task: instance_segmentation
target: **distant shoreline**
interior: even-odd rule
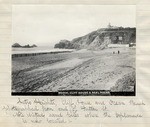
[[[70,53],[74,51],[56,51],[54,52],[43,52],[29,53],[24,53],[12,54],[13,59],[15,57],[21,57],[34,56],[48,54],[52,54],[65,53]]]

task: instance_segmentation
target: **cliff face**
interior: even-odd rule
[[[84,48],[91,49],[103,49],[107,47],[109,43],[110,44],[125,44],[136,43],[136,28],[125,28],[119,27],[121,28],[106,28],[100,29],[96,31],[94,31],[84,36],[76,38],[71,41],[65,40],[62,42],[61,40],[57,45],[56,43],[55,48],[69,48],[80,49]]]

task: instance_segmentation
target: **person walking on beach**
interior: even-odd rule
[[[120,54],[120,51],[118,49],[118,54]]]

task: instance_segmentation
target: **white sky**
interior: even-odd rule
[[[13,18],[12,16],[13,24],[12,34],[13,38],[13,43],[18,43],[22,45],[29,44],[36,44],[39,46],[54,46],[54,44],[59,42],[60,40],[64,39],[71,40],[77,37],[82,36],[97,29],[107,27],[107,26],[110,21],[111,25],[117,26],[130,27],[135,27],[136,25],[136,6],[132,5],[77,5],[14,5],[13,8]]]

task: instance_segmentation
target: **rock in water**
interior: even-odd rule
[[[19,43],[15,43],[11,46],[14,47],[22,47]]]

